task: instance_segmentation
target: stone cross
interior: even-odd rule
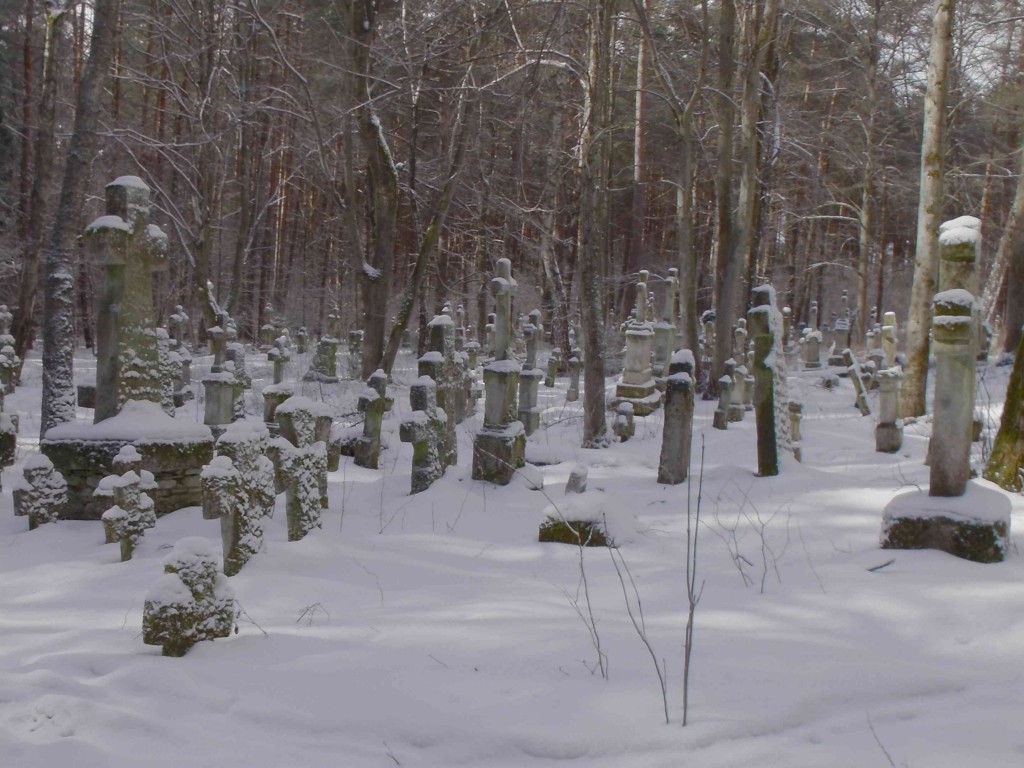
[[[447,422],[444,439],[439,455],[444,466],[456,465],[457,461],[457,444],[456,425],[465,418],[466,408],[463,372],[454,345],[454,322],[449,315],[443,314],[434,317],[428,324],[427,351],[418,361],[418,376],[430,376],[435,382],[437,388],[436,397],[439,403],[438,407],[445,413]]]
[[[150,189],[138,176],[122,176],[106,186],[106,214],[93,221],[86,229],[86,238],[103,252],[106,271],[103,292],[100,298],[97,325],[97,395],[95,421],[99,422],[118,413],[124,401],[131,399],[160,402],[160,380],[154,310],[152,300],[152,273],[167,270],[168,238],[160,228],[149,223]]]
[[[491,280],[491,287],[495,297],[495,337],[493,355],[495,360],[506,360],[509,354],[508,349],[511,339],[511,309],[512,301],[517,289],[517,283],[511,276],[511,261],[506,258],[500,258],[497,263],[497,276]]]
[[[224,573],[229,576],[236,574],[263,547],[263,518],[272,515],[275,500],[274,465],[266,455],[268,433],[265,428],[246,422],[234,422],[219,438],[216,447],[218,454],[201,473],[203,519],[220,519],[223,550]]]
[[[208,541],[198,537],[188,537],[178,541],[164,565],[164,574],[144,600],[143,625],[143,643],[150,645],[161,645],[163,656],[182,657],[196,642],[229,636],[235,625],[236,608],[233,593],[226,579],[218,574],[217,558]]]
[[[842,355],[844,362],[848,368],[849,376],[854,387],[856,395],[855,405],[863,416],[867,416],[871,414],[871,410],[867,398],[867,394],[864,382],[863,374],[859,363],[851,350],[848,348],[843,351]]]
[[[296,333],[297,349],[298,354],[305,354],[307,345],[308,332],[305,326],[301,326]]]
[[[114,505],[103,513],[102,520],[109,540],[120,541],[121,562],[130,560],[137,545],[146,530],[155,527],[156,519],[154,503],[148,494],[141,491],[141,476],[132,469],[111,483],[112,487]]]
[[[312,529],[321,527],[321,510],[327,506],[327,442],[330,438],[332,417],[329,407],[302,396],[293,396],[277,407],[275,414],[279,429],[279,436],[271,441],[269,452],[274,460],[278,478],[286,493],[287,532],[289,541],[299,541]]]
[[[579,378],[583,367],[583,363],[577,352],[569,358],[568,364],[570,375],[570,382],[567,391],[566,398],[566,402],[576,402],[579,398]]]
[[[541,410],[538,405],[538,386],[544,374],[542,370],[536,368],[536,357],[538,330],[532,323],[526,323],[523,330],[526,346],[526,360],[520,372],[519,383],[518,418],[523,424],[527,435],[531,434],[539,428]]]
[[[436,406],[436,396],[437,390],[435,381],[430,376],[421,376],[410,388],[410,401],[413,412],[400,423],[400,441],[413,444],[413,461],[411,481],[411,493],[415,494],[426,490],[436,480],[443,476],[447,464],[442,462],[440,449],[448,420],[443,410]]]
[[[30,531],[44,524],[57,521],[63,512],[67,502],[67,482],[48,457],[40,453],[28,458],[23,467],[23,478],[17,481],[13,492],[14,512],[15,516],[27,516]]]

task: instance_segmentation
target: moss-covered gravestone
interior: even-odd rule
[[[102,518],[107,542],[119,541],[122,562],[130,560],[134,551],[146,530],[156,526],[156,518],[154,502],[142,489],[142,478],[133,469],[111,480],[107,484],[112,493],[113,505],[103,513]]]
[[[363,414],[363,432],[354,440],[352,448],[353,458],[356,465],[372,469],[378,469],[381,446],[381,431],[384,415],[388,406],[386,389],[388,377],[382,369],[378,369],[367,381],[367,385],[357,402],[357,410]]]
[[[349,376],[351,378],[357,378],[361,376],[362,370],[362,352],[364,333],[362,330],[353,330],[348,332],[347,347],[347,357]]]
[[[519,380],[519,392],[517,416],[519,421],[523,423],[526,434],[530,435],[540,427],[540,416],[543,409],[538,404],[538,386],[544,375],[543,371],[536,367],[537,346],[540,329],[532,323],[527,322],[523,327],[522,331],[525,343],[526,353],[526,359],[521,368]]]
[[[228,427],[218,440],[216,447],[218,454],[202,472],[204,519],[220,519],[223,550],[224,573],[229,576],[236,574],[263,547],[263,519],[272,513],[275,499],[274,465],[265,454],[269,435],[266,429],[247,422],[235,422]]]
[[[547,371],[543,386],[549,388],[555,387],[558,374],[562,366],[562,353],[557,347],[551,351],[547,364]]]
[[[149,223],[150,189],[139,177],[123,175],[106,186],[106,214],[93,221],[86,229],[87,243],[101,251],[106,272],[99,307],[97,323],[97,396],[95,414],[96,424],[115,415],[127,400],[143,400],[160,403],[162,395],[161,376],[152,294],[152,272],[166,270],[167,237],[159,227]]]
[[[442,465],[447,466],[457,464],[457,445],[456,426],[465,416],[466,408],[461,356],[454,348],[454,322],[450,315],[442,314],[435,316],[427,325],[427,351],[418,359],[418,376],[430,376],[436,383],[437,406],[444,412],[447,422],[440,449]]]
[[[436,390],[436,383],[431,377],[423,375],[410,387],[410,400],[412,411],[400,424],[400,440],[413,444],[413,456],[411,482],[411,493],[415,494],[428,489],[433,482],[442,477],[447,466],[442,459],[443,451],[441,450],[448,420],[442,408],[437,407]]]
[[[538,541],[545,543],[560,543],[586,547],[609,546],[613,543],[606,529],[602,495],[586,491],[588,471],[586,465],[578,464],[573,467],[566,486],[564,498],[557,503],[553,503],[544,509],[538,533]]]
[[[276,414],[279,427],[279,436],[270,441],[270,453],[274,460],[276,473],[286,493],[288,541],[301,540],[310,530],[321,527],[321,510],[327,506],[327,442],[330,438],[332,414],[328,406],[301,396],[294,396],[278,407]]]
[[[225,577],[220,572],[218,561],[213,549],[205,538],[189,537],[178,541],[173,551],[164,561],[164,574],[146,596],[143,617],[143,642],[150,645],[160,645],[164,656],[181,657],[197,642],[230,636],[235,625],[236,609],[233,593]]]
[[[985,478],[1007,490],[1017,492],[1024,490],[1022,486],[1024,466],[1024,334],[1022,334],[1017,349],[1013,368],[1008,385],[999,428],[989,459],[984,470]]]
[[[35,454],[26,461],[23,467],[23,477],[17,481],[13,492],[14,512],[15,516],[27,516],[30,531],[43,524],[54,522],[61,517],[67,502],[67,485],[61,473],[55,469],[53,464],[44,454]]]
[[[333,312],[327,316],[328,324],[326,333],[322,335],[317,344],[311,366],[303,378],[306,381],[317,381],[325,383],[335,383],[339,381],[337,374],[337,350],[340,343],[338,338],[339,328],[339,317]]]

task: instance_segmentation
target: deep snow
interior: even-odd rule
[[[162,517],[128,562],[120,563],[118,546],[104,544],[100,522],[62,522],[28,532],[26,518],[14,518],[9,490],[36,448],[40,386],[38,358],[28,360],[24,386],[7,399],[7,410],[22,413],[19,464],[3,471],[0,528],[0,766],[14,768],[166,766],[419,766],[492,768],[560,764],[605,768],[752,766],[1018,766],[1024,764],[1022,657],[1024,640],[1024,562],[1018,553],[1024,498],[1013,495],[1014,537],[1007,563],[981,566],[936,552],[886,551],[877,546],[883,508],[899,491],[927,484],[925,421],[907,426],[903,451],[891,456],[874,452],[873,417],[860,418],[848,380],[832,391],[817,385],[828,369],[792,377],[789,393],[804,402],[803,465],[787,457],[777,478],[757,478],[752,414],[723,433],[710,428],[714,402],[698,402],[694,425],[694,482],[669,488],[655,483],[663,412],[637,419],[636,438],[605,450],[582,450],[579,403],[564,405],[565,377],[556,390],[539,389],[545,427],[529,439],[527,458],[545,462],[543,493],[521,481],[499,488],[470,480],[471,440],[480,416],[458,427],[460,464],[425,493],[409,496],[411,446],[397,440],[414,364],[402,353],[394,410],[385,421],[381,471],[358,469],[348,457],[331,477],[323,528],[297,543],[286,542],[283,496],[266,528],[266,550],[229,580],[244,611],[236,636],[198,645],[185,658],[165,658],[141,640],[142,602],[176,540],[203,535],[219,549],[219,526],[193,507]],[[671,724],[666,727],[654,668],[629,619],[609,551],[589,548],[581,556],[609,679],[596,672],[597,652],[577,607],[586,615],[578,548],[535,542],[542,511],[562,498],[564,482],[576,462],[590,466],[589,486],[615,514],[624,559],[633,577],[654,651],[667,662]],[[688,727],[680,726],[687,505],[695,510],[701,454],[704,458],[698,574],[705,587],[697,610]],[[327,402],[352,420],[362,381],[338,385],[296,384],[296,391]],[[1010,368],[991,368],[981,390],[994,427]],[[269,365],[250,356],[257,390],[270,382]],[[304,373],[309,355],[290,362],[289,380]],[[196,402],[179,410],[179,419],[202,417]],[[200,380],[211,359],[196,357],[193,379]],[[91,359],[81,355],[77,377],[89,379]]]

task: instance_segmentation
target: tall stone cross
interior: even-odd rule
[[[648,307],[649,299],[647,286],[649,277],[649,270],[640,270],[638,282],[636,286],[636,322],[641,323],[648,322]]]
[[[116,414],[127,399],[160,402],[161,392],[155,317],[152,298],[152,272],[167,270],[167,237],[159,227],[149,223],[150,189],[139,177],[123,175],[106,186],[106,213],[86,227],[86,235],[103,253],[106,274],[99,308],[97,332],[97,397],[95,421],[99,422]]]
[[[511,311],[512,301],[517,289],[516,281],[511,277],[511,261],[506,258],[500,258],[497,263],[497,276],[491,280],[491,287],[495,297],[495,338],[493,356],[495,360],[507,360],[509,354],[508,349],[511,339]]]

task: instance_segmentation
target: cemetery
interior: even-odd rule
[[[30,357],[2,412],[16,441],[6,448],[2,523],[0,668],[8,682],[0,709],[0,740],[19,765],[39,765],[64,742],[105,764],[129,764],[132,743],[150,745],[149,735],[101,748],[125,719],[148,731],[156,700],[195,699],[172,732],[190,734],[185,754],[196,764],[227,759],[226,733],[278,761],[312,739],[311,765],[328,764],[329,743],[363,755],[440,763],[473,753],[476,728],[496,729],[486,744],[519,744],[520,755],[487,764],[511,766],[571,755],[605,765],[621,747],[637,754],[628,765],[652,765],[670,753],[700,749],[710,765],[727,764],[737,741],[752,754],[800,753],[795,740],[813,739],[824,756],[853,741],[870,754],[872,733],[861,721],[867,708],[885,737],[900,745],[893,723],[910,710],[918,714],[900,727],[924,739],[961,696],[976,700],[977,716],[999,722],[998,698],[1024,606],[1016,531],[1024,499],[981,477],[1007,478],[1006,468],[984,465],[994,443],[1013,456],[999,398],[980,405],[973,394],[979,375],[990,392],[1004,392],[1020,369],[988,362],[980,348],[968,269],[975,236],[960,226],[942,240],[954,252],[935,305],[934,412],[923,419],[900,418],[899,318],[889,311],[860,345],[840,313],[823,338],[815,305],[801,332],[769,284],[754,290],[714,397],[698,393],[698,367],[710,354],[676,344],[675,275],[638,274],[636,310],[622,330],[624,370],[606,381],[607,420],[618,441],[605,450],[580,449],[582,351],[551,345],[539,310],[513,321],[517,284],[507,259],[496,262],[486,346],[477,344],[463,312],[446,306],[427,325],[422,354],[404,347],[390,377],[382,370],[360,382],[362,332],[349,332],[346,365],[336,360],[341,330],[333,310],[318,341],[305,344],[304,329],[267,324],[250,344],[239,338],[226,312],[207,333],[208,345],[190,349],[191,319],[179,305],[163,331],[146,305],[105,317],[94,392],[79,406],[79,419],[36,438],[39,358]],[[677,583],[697,531],[702,595],[691,685],[693,729],[668,731],[658,725],[662,703],[645,643],[671,659],[677,654],[688,601]],[[101,225],[115,286],[148,279],[150,264],[130,270],[134,252],[120,223],[146,212],[140,187],[123,183],[108,192],[108,214]],[[670,676],[664,703],[670,719],[680,717],[678,678]],[[82,689],[94,675],[117,677],[95,699]],[[810,662],[815,674],[794,687],[787,672]],[[268,686],[289,702],[293,717],[258,692]],[[315,733],[330,726],[345,733],[318,748]],[[124,366],[121,345],[151,349]],[[216,729],[204,721],[225,707],[233,713]],[[554,703],[565,695],[579,712],[570,718]],[[981,749],[986,729],[961,737]],[[1001,646],[965,656],[957,646]],[[162,354],[172,367],[152,375]]]

